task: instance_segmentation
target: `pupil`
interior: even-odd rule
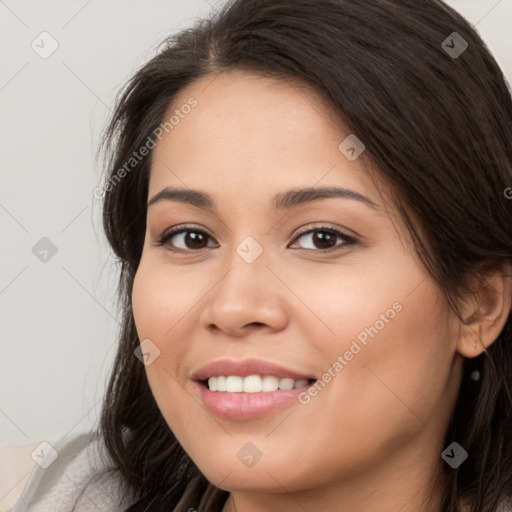
[[[200,239],[204,237],[201,233],[193,232],[189,232],[186,236],[186,240],[185,241],[187,246],[191,245],[193,249],[194,248],[197,248],[198,241],[199,239],[199,244],[202,243]]]
[[[321,248],[329,248],[333,246],[328,242],[332,242],[333,235],[331,233],[325,232],[317,232],[315,236],[315,244]],[[327,239],[327,244],[326,242]]]

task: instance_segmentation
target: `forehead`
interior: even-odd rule
[[[186,187],[212,191],[217,196],[245,193],[247,198],[264,199],[268,205],[268,196],[293,188],[323,186],[346,186],[363,193],[377,203],[380,199],[361,157],[350,162],[337,147],[349,134],[332,107],[323,96],[308,85],[238,71],[205,77],[181,90],[167,110],[164,121],[174,117],[172,128],[165,132],[154,150],[150,179],[149,197],[167,186]],[[193,108],[185,108],[191,101],[196,103]]]

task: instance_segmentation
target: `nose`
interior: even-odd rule
[[[240,338],[255,330],[266,329],[271,332],[278,331],[286,326],[288,319],[285,303],[285,293],[286,289],[269,267],[267,260],[263,254],[250,264],[237,254],[229,260],[227,269],[214,285],[207,297],[206,305],[201,314],[201,323],[204,328],[220,331],[229,337]]]

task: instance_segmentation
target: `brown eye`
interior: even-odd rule
[[[166,246],[170,251],[177,252],[198,251],[208,247],[208,239],[213,240],[213,237],[203,230],[190,227],[182,227],[171,229],[163,234],[156,244],[158,246]],[[294,239],[293,245],[296,245],[296,241],[305,238],[310,240],[310,247],[298,247],[309,251],[324,252],[331,252],[353,244],[357,243],[356,239],[336,229],[330,227],[322,226],[317,228],[311,229],[300,234]],[[336,242],[341,240],[341,244]]]
[[[172,230],[164,234],[157,243],[158,246],[171,246],[170,249],[176,251],[200,250],[206,247],[207,240],[211,238],[209,234],[202,230],[196,229],[187,229],[182,227],[182,228]],[[172,244],[168,243],[174,239]]]
[[[336,242],[338,240],[342,240],[343,244],[338,244],[339,247],[356,244],[357,240],[343,233],[336,229],[322,226],[322,227],[311,229],[300,234],[295,238],[294,242],[302,238],[310,239],[310,247],[304,248],[307,250],[317,250],[317,252],[329,252],[337,249]]]

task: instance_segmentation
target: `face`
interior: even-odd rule
[[[144,369],[160,411],[179,442],[208,479],[223,489],[281,492],[317,488],[350,480],[355,484],[359,475],[379,474],[407,462],[409,472],[438,464],[443,447],[439,443],[460,384],[460,366],[455,352],[457,327],[444,296],[416,257],[403,224],[383,197],[366,170],[370,164],[364,152],[357,159],[340,144],[350,133],[330,116],[332,110],[314,90],[241,72],[232,72],[201,80],[181,91],[165,117],[179,113],[154,150],[148,197],[150,201],[165,188],[195,190],[210,196],[215,211],[184,200],[185,195],[156,199],[148,208],[145,244],[133,287],[133,310],[138,336],[153,355]],[[273,209],[273,201],[292,189],[334,187],[352,191],[352,196],[331,196],[305,202],[287,201]],[[209,391],[202,381],[211,376],[228,377],[228,391]],[[172,228],[177,232],[158,243]],[[270,391],[257,392],[261,384]]]

